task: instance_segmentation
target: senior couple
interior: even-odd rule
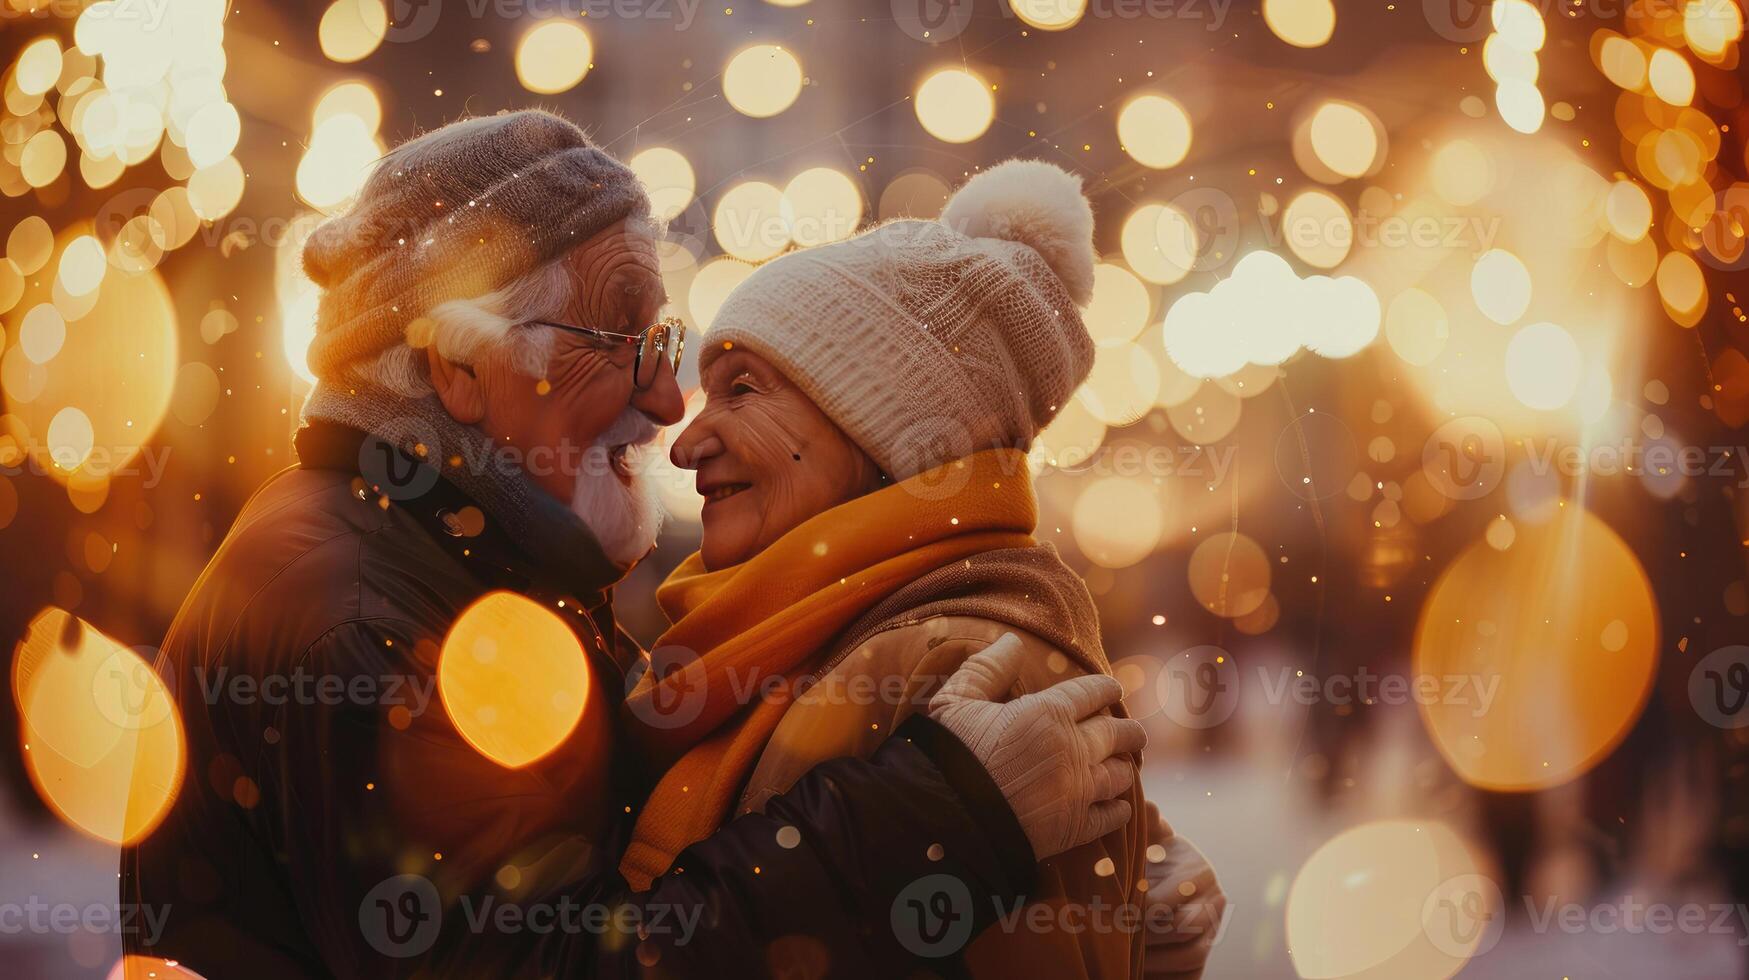
[[[677,381],[685,327],[667,318],[648,201],[632,174],[559,116],[530,110],[462,121],[405,142],[377,164],[352,210],[317,229],[303,257],[323,296],[310,361],[319,378],[296,439],[299,461],[252,496],[174,621],[158,665],[178,694],[189,759],[178,801],[155,832],[122,853],[122,899],[167,910],[161,937],[126,936],[131,969],[220,977],[1199,976],[1225,903],[1206,861],[1143,803],[1136,775],[1143,729],[1124,714],[1086,587],[1034,533],[1037,513],[1023,451],[1088,373],[1093,347],[1080,316],[1093,282],[1092,213],[1075,177],[1044,163],[1010,162],[971,179],[937,221],[902,221],[766,263],[727,299],[698,348],[705,406],[671,446],[704,497],[702,545],[656,591],[670,625],[648,655],[614,624],[611,588],[654,546],[661,513],[637,457],[684,409]],[[380,701],[269,704],[197,697],[205,671],[434,680],[451,624],[483,599],[506,591],[563,617],[588,657],[591,682],[579,722],[550,753],[514,766],[494,761],[469,742],[447,696],[419,713]],[[529,675],[519,696],[544,696],[549,679]]]

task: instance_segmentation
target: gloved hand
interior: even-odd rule
[[[1098,838],[1123,826],[1132,816],[1129,801],[1114,799],[1134,784],[1136,767],[1124,754],[1139,752],[1147,741],[1141,722],[1100,713],[1122,699],[1122,684],[1109,675],[1087,675],[1066,680],[1044,690],[999,703],[1018,679],[1024,654],[1019,638],[1009,632],[963,663],[932,699],[928,714],[968,746],[993,777],[1025,831],[1037,859],[1042,860]]]
[[[1226,899],[1208,860],[1190,841],[1177,836],[1152,802],[1147,805],[1148,841],[1145,874],[1148,885],[1142,921],[1147,925],[1143,976],[1149,980],[1195,980],[1202,975],[1210,953],[1224,923]]]

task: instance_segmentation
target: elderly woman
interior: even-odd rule
[[[685,705],[645,728],[645,741],[670,768],[646,804],[621,867],[633,883],[663,873],[681,850],[735,814],[758,810],[823,759],[869,755],[909,716],[958,697],[942,680],[980,650],[1002,651],[1015,666],[1014,690],[1032,693],[1072,675],[1110,673],[1091,596],[1051,545],[1033,539],[1037,511],[1024,452],[1090,371],[1094,346],[1076,308],[1088,301],[1093,278],[1092,213],[1076,178],[1047,163],[1011,161],[973,178],[951,201],[939,221],[893,221],[847,241],[790,254],[760,268],[726,300],[702,346],[701,377],[707,404],[672,447],[675,464],[694,469],[703,504],[703,545],[658,590],[658,600],[673,621],[630,702],[633,709]],[[1140,974],[1145,944],[1140,918],[1147,839],[1133,753],[1076,771],[1031,772],[1023,781],[1093,782],[1103,835],[1042,864],[1029,909],[1016,909],[962,952],[977,976],[1117,977]],[[957,954],[950,901],[929,914],[919,902],[918,941],[938,955]],[[1137,722],[1106,716],[1104,731],[1120,750],[1140,748]]]
[[[158,666],[177,695],[189,776],[161,825],[122,852],[121,901],[164,914],[151,930],[123,929],[131,975],[172,974],[160,957],[212,978],[721,976],[725,962],[780,974],[812,944],[834,948],[864,976],[902,975],[916,959],[885,935],[891,906],[912,878],[949,871],[985,898],[1022,895],[1035,861],[1033,813],[1060,825],[1057,811],[1029,803],[1047,784],[1017,785],[1008,728],[1046,729],[1065,769],[1095,749],[1090,733],[1057,723],[1064,698],[1090,713],[1118,696],[1109,678],[1079,677],[1064,689],[999,704],[1000,651],[967,663],[966,698],[907,728],[872,757],[823,765],[770,804],[701,838],[674,872],[634,897],[614,869],[642,774],[622,763],[626,741],[613,700],[639,651],[617,636],[609,591],[656,537],[627,455],[680,417],[679,330],[654,319],[664,300],[644,194],[633,174],[562,118],[527,110],[459,122],[405,142],[374,168],[356,203],[313,235],[304,264],[323,291],[312,363],[322,380],[306,405],[297,466],[275,475],[251,498],[174,621]],[[553,680],[504,644],[517,680],[475,706],[439,682],[440,664],[485,647],[456,640],[454,623],[513,596],[538,631],[555,628],[587,669],[584,699],[549,701]],[[536,759],[487,756],[475,725],[515,724],[526,712],[499,708],[540,702],[575,708],[569,734]],[[1066,846],[1090,839],[1085,797],[1066,806],[1077,830],[1053,837]],[[864,827],[881,825],[883,841],[870,847]]]

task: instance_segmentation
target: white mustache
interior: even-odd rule
[[[634,408],[627,408],[595,439],[595,446],[610,449],[617,446],[641,447],[655,441],[661,432],[661,427],[642,412]]]

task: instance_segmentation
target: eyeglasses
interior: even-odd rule
[[[589,337],[613,345],[635,345],[637,349],[634,364],[634,384],[638,390],[646,390],[655,383],[661,364],[666,361],[674,372],[678,373],[684,347],[686,327],[678,317],[668,316],[634,334],[621,333],[562,323],[541,320],[527,321],[525,325],[545,326]]]

